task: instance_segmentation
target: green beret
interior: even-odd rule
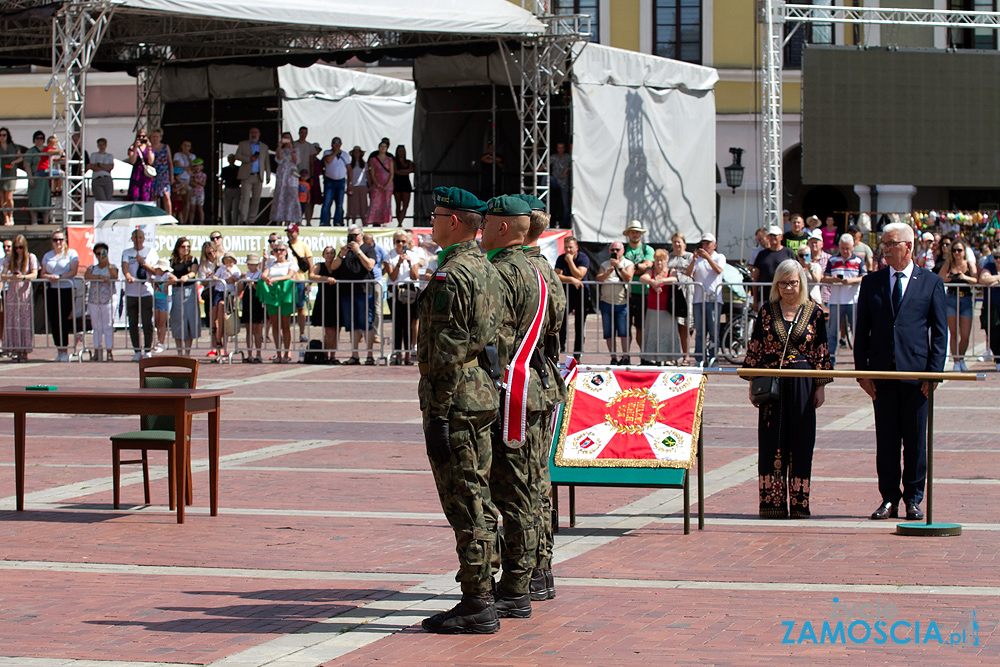
[[[482,214],[486,214],[486,204],[474,195],[462,189],[455,187],[442,187],[434,188],[433,194],[433,198],[435,206],[440,206],[447,209],[470,211]]]
[[[539,198],[532,195],[524,194],[517,194],[513,196],[527,203],[532,211],[545,211],[545,205]]]
[[[531,208],[528,203],[516,196],[506,195],[502,195],[490,199],[487,203],[487,209],[486,213],[489,215],[508,216],[530,216],[531,212]]]

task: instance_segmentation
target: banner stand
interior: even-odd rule
[[[568,486],[569,492],[570,528],[576,527],[575,486],[603,487],[674,488],[683,490],[683,522],[685,535],[690,534],[690,510],[689,469],[679,468],[598,468],[556,466],[555,461],[559,434],[562,429],[565,404],[560,404],[556,416],[549,458],[552,494],[552,524],[554,533],[559,532],[559,486]],[[700,428],[696,452],[698,496],[698,530],[704,530],[704,518],[703,435]]]

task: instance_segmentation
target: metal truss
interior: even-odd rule
[[[162,75],[165,56],[152,59],[149,59],[137,69],[137,103],[134,130],[137,134],[141,128],[149,131],[162,127],[163,104],[162,97]]]
[[[509,69],[507,73],[515,106],[519,116],[520,158],[520,188],[522,193],[534,195],[549,206],[550,177],[549,166],[551,139],[551,97],[568,76],[571,62],[573,45],[581,40],[581,34],[589,34],[590,17],[586,15],[537,15],[538,19],[546,25],[546,31],[543,35],[520,41],[516,57],[500,44],[507,66],[507,60],[513,58],[520,89],[516,93],[514,79]],[[535,2],[531,8],[537,11],[547,11],[547,3]]]
[[[62,206],[62,224],[82,224],[85,220],[85,144],[84,132],[86,75],[115,6],[107,0],[95,0],[86,2],[68,2],[53,16],[51,42],[52,77],[48,85],[53,97],[53,123],[66,155],[66,162],[63,169]]]
[[[895,25],[1000,29],[1000,12],[991,12],[822,5],[805,5],[787,4],[782,0],[759,0],[759,20],[765,32],[762,47],[762,133],[761,137],[763,216],[766,225],[781,224],[782,190],[781,145],[782,141],[781,108],[782,40],[780,26],[786,22],[805,23],[842,23],[880,25]]]
[[[915,25],[931,27],[985,27],[1000,28],[1000,13],[994,12],[940,10],[924,9],[905,9],[870,7],[827,6],[785,4],[783,10],[785,22],[858,23],[877,25]]]

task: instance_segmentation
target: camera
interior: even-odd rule
[[[357,242],[358,240],[359,234],[357,233],[349,233],[347,236],[347,241],[350,242]]]

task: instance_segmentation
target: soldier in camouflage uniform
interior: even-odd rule
[[[497,416],[499,397],[489,373],[478,362],[486,346],[495,343],[499,324],[501,282],[498,274],[486,259],[475,240],[486,204],[459,188],[436,188],[432,238],[442,249],[437,270],[421,296],[418,353],[420,376],[418,389],[428,455],[443,510],[455,533],[460,566],[456,579],[461,585],[463,600],[451,610],[423,620],[423,629],[437,633],[495,633],[500,627],[492,592],[491,556],[496,540],[495,521],[487,522],[487,514],[494,515],[488,483],[492,455],[491,428]]]
[[[533,482],[537,467],[538,449],[545,404],[539,373],[532,367],[528,384],[526,436],[521,446],[503,442],[503,427],[499,419],[493,434],[493,462],[490,475],[490,484],[493,501],[503,520],[503,532],[499,544],[499,561],[504,569],[495,593],[497,612],[500,617],[528,618],[531,614],[529,588],[537,547],[535,516],[537,489]],[[482,244],[487,256],[502,278],[501,321],[497,345],[501,367],[509,365],[539,310],[540,300],[537,271],[525,256],[522,247],[529,228],[530,207],[516,197],[500,196],[489,200],[482,236]]]
[[[551,568],[554,541],[552,528],[551,485],[549,470],[549,456],[552,442],[551,417],[555,407],[566,400],[566,388],[558,369],[559,335],[564,322],[566,307],[566,296],[560,279],[553,267],[542,254],[538,244],[538,239],[549,224],[549,216],[545,211],[543,202],[536,197],[522,194],[517,196],[529,204],[531,211],[529,231],[525,239],[524,254],[541,273],[548,291],[548,302],[543,350],[549,386],[543,387],[545,395],[545,414],[541,424],[542,431],[534,479],[538,504],[535,514],[538,547],[536,553],[536,564],[531,576],[530,595],[533,602],[555,598],[554,580]]]

